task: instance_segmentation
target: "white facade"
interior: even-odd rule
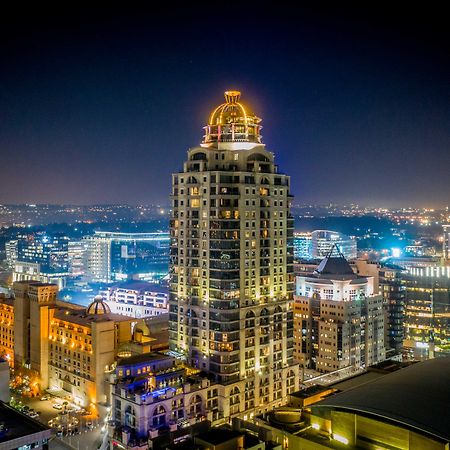
[[[385,317],[382,295],[374,295],[374,283],[372,277],[361,277],[352,273],[351,268],[342,256],[337,258],[327,257],[312,274],[297,277],[297,286],[294,307],[294,358],[305,367],[322,372],[330,372],[350,366],[357,369],[375,364],[385,359]]]
[[[126,288],[127,284],[117,286],[113,286],[102,292],[105,302],[110,307],[111,312],[137,318],[149,317],[167,313],[168,311],[168,292],[159,287],[152,286],[151,284],[136,282],[130,282]]]

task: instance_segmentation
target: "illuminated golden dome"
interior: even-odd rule
[[[86,312],[89,315],[96,315],[109,314],[111,311],[109,306],[104,302],[102,296],[100,295],[96,295],[92,303],[87,307]]]
[[[231,90],[224,93],[226,102],[218,106],[213,112],[210,117],[208,125],[204,127],[205,132],[203,144],[210,144],[216,142],[244,142],[261,143],[260,126],[261,119],[247,111],[239,101],[241,93],[238,91]]]

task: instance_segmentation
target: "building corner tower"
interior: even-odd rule
[[[225,102],[214,110],[206,126],[202,144],[190,149],[182,171],[172,175],[172,201],[170,267],[170,311],[169,336],[171,349],[184,356],[188,365],[210,373],[220,388],[219,396],[224,400],[218,409],[224,418],[251,410],[256,413],[271,409],[286,402],[288,394],[299,388],[298,366],[293,363],[293,300],[294,286],[293,263],[293,219],[290,213],[289,176],[278,173],[273,154],[267,150],[261,139],[261,119],[250,113],[240,102],[240,92],[226,91]]]

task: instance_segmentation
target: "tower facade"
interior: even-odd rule
[[[298,277],[294,309],[295,315],[295,359],[305,367],[326,373],[349,367],[357,368],[369,366],[385,360],[385,322],[382,296],[373,293],[373,278],[355,274],[343,255],[334,246],[312,274]]]
[[[239,384],[238,389],[246,389],[245,404],[241,405],[240,411],[283,400],[288,392],[298,387],[298,367],[293,362],[293,300],[294,286],[293,263],[293,219],[290,213],[289,176],[279,173],[274,162],[274,154],[267,150],[261,139],[261,119],[250,113],[239,101],[240,92],[229,91],[225,93],[225,102],[216,108],[210,116],[201,145],[190,149],[182,171],[172,175],[172,202],[170,264],[170,313],[169,336],[171,349],[184,355],[188,364],[211,374],[216,382],[223,385]]]

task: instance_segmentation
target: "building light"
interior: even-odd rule
[[[338,434],[333,433],[333,439],[346,445],[349,443],[349,440],[346,438]]]

